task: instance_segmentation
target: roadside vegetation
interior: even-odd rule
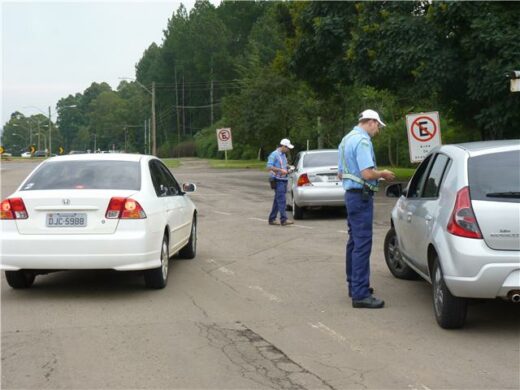
[[[290,138],[298,150],[318,148],[336,148],[342,137],[357,123],[357,114],[367,107],[379,111],[388,125],[374,141],[377,163],[391,167],[410,167],[405,119],[409,112],[439,111],[441,121],[442,143],[452,143],[478,140],[518,138],[520,118],[520,93],[511,93],[505,73],[518,67],[520,19],[520,2],[342,2],[314,1],[310,2],[226,1],[217,6],[199,0],[189,13],[182,4],[170,17],[161,44],[151,42],[136,65],[136,81],[123,80],[115,91],[105,82],[94,81],[86,90],[61,98],[57,104],[58,122],[52,125],[53,146],[63,146],[65,150],[109,149],[116,148],[141,153],[145,151],[145,124],[149,128],[151,95],[142,86],[155,91],[157,119],[157,150],[160,157],[182,157],[223,158],[217,149],[216,128],[231,127],[233,135],[233,149],[227,153],[230,160],[244,160],[246,166],[254,166],[252,160],[264,160],[282,138]],[[36,143],[36,133],[46,135],[48,119],[40,114],[27,117],[16,111],[4,126],[2,144],[14,153]],[[43,136],[37,149],[45,148]]]

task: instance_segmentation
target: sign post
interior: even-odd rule
[[[423,160],[433,148],[441,144],[441,135],[439,117],[438,112],[430,112],[428,113],[420,113],[410,114],[406,116],[407,131],[409,147],[410,159],[412,163],[424,161]]]
[[[215,130],[217,134],[218,150],[220,151],[224,151],[225,153],[225,160],[227,163],[227,150],[231,150],[233,149],[232,144],[232,139],[231,128],[223,128]]]

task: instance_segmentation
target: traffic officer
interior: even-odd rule
[[[289,150],[294,148],[289,139],[282,139],[280,142],[279,147],[270,154],[268,158],[267,167],[270,173],[270,180],[272,180],[274,184],[273,188],[275,192],[272,209],[269,215],[268,221],[270,225],[280,225],[284,226],[293,224],[293,221],[288,220],[286,212],[286,196],[288,179],[287,175],[289,171],[286,156]],[[280,213],[280,223],[276,220],[278,213]]]
[[[388,170],[377,170],[376,162],[371,138],[378,134],[380,128],[385,125],[376,111],[368,109],[360,114],[358,124],[342,140],[339,146],[338,176],[342,181],[345,192],[345,203],[347,211],[348,237],[346,248],[346,271],[348,291],[354,308],[380,308],[384,307],[384,301],[373,296],[373,290],[370,286],[370,257],[372,244],[373,204],[373,197],[378,188],[378,180],[383,179],[390,181],[395,178],[394,173]]]

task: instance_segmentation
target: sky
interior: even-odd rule
[[[182,3],[189,11],[196,0],[160,1],[60,1],[55,2],[39,1],[11,1],[1,0],[1,34],[2,60],[0,65],[2,94],[0,104],[2,108],[0,126],[4,126],[13,112],[18,111],[28,116],[42,112],[47,115],[49,106],[54,121],[56,102],[70,94],[81,93],[94,82],[106,82],[116,89],[121,77],[135,77],[135,65],[152,42],[162,44],[165,30],[169,19]],[[210,0],[217,6],[220,0]]]

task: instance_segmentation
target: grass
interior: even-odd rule
[[[265,169],[266,165],[266,161],[252,160],[227,160],[227,162],[224,160],[210,159],[212,160],[208,160],[210,167],[220,169],[256,169],[261,170]],[[396,175],[396,181],[408,181],[411,177],[415,171],[415,168],[409,168],[393,167],[383,166],[378,168],[379,170],[386,169],[393,171]]]
[[[168,168],[178,168],[180,165],[181,167],[181,163],[178,159],[168,158],[164,158],[162,159],[161,159]]]
[[[397,167],[381,166],[383,167],[378,167],[378,170],[388,169],[395,173],[396,177],[395,181],[409,181],[415,171],[415,168],[403,168]]]
[[[212,159],[208,161],[210,167],[215,168],[223,168],[246,169],[258,169],[260,170],[266,167],[266,161],[252,160],[220,160]]]

